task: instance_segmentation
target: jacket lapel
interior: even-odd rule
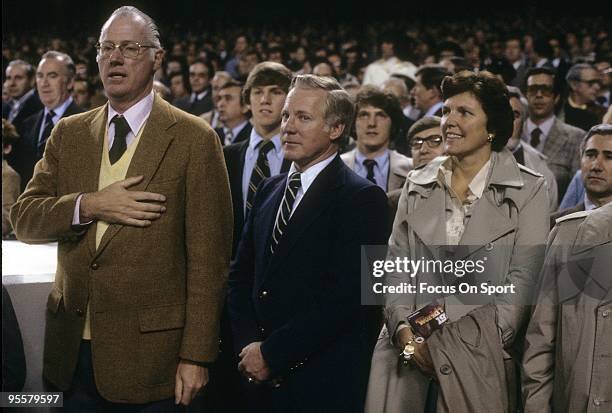
[[[559,120],[555,119],[544,144],[542,152],[550,159],[554,159],[557,157],[557,153],[563,148],[566,138],[565,134],[559,127]]]
[[[388,181],[387,192],[397,189],[401,189],[405,183],[407,174],[412,167],[412,165],[408,163],[403,159],[399,155],[396,151],[390,149],[389,168],[389,174]]]
[[[174,138],[173,136],[166,133],[166,130],[176,122],[174,115],[170,111],[170,106],[155,95],[153,107],[145,126],[127,172],[126,177],[131,177],[141,175],[145,176],[142,182],[130,189],[134,191],[145,191],[160,165],[168,147]],[[114,224],[109,226],[103,236],[96,254],[98,255],[103,251],[110,241],[124,226]]]
[[[84,158],[83,165],[89,166],[80,169],[81,188],[83,192],[96,192],[98,188],[102,154],[106,130],[107,109],[108,103],[94,115],[90,125],[89,132],[91,140],[78,141],[84,147],[80,152]],[[95,225],[87,232],[87,243],[91,254],[94,255],[96,251],[96,234]]]
[[[280,265],[291,250],[305,229],[309,227],[311,223],[325,211],[330,203],[335,199],[334,190],[344,184],[345,177],[342,173],[342,169],[343,163],[337,154],[335,159],[325,168],[318,175],[302,199],[293,214],[278,245],[274,254],[270,259],[266,275],[273,273],[276,268]],[[275,208],[271,226],[270,235],[266,244],[266,253],[269,253],[269,244],[274,225],[274,220],[277,212]],[[283,195],[285,186],[283,184],[282,189]]]
[[[520,188],[524,185],[519,168],[509,150],[505,149],[500,152],[493,152],[491,160],[491,170],[482,197],[475,204],[472,215],[467,224],[459,244],[465,247],[458,250],[458,259],[465,257],[510,232],[516,230],[516,225],[504,211],[502,206],[495,201],[495,195],[497,191],[502,192],[504,197],[510,198],[512,192],[507,188]]]

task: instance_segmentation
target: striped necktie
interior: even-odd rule
[[[54,111],[50,110],[45,118],[45,122],[43,128],[42,134],[38,143],[37,148],[37,155],[40,159],[42,157],[46,144],[46,142],[49,137],[54,126],[53,119],[56,115]]]
[[[270,252],[273,254],[286,228],[290,218],[292,209],[296,198],[297,193],[301,186],[301,174],[298,172],[294,172],[289,178],[287,186],[283,198],[272,235],[272,239],[270,245]]]
[[[271,176],[271,174],[267,157],[267,153],[274,148],[274,143],[270,140],[268,141],[262,141],[258,144],[259,152],[255,166],[252,171],[249,183],[246,205],[246,212],[250,211],[256,190],[261,181],[266,178]]]

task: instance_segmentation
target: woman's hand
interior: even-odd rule
[[[412,359],[423,374],[429,377],[435,376],[433,362],[432,362],[428,346],[426,341],[422,343],[416,343],[414,340],[415,336],[410,328],[401,328],[396,334],[396,342],[401,351],[409,342],[415,349]]]

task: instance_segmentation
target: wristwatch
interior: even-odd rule
[[[424,338],[419,336],[415,336],[408,341],[405,345],[404,348],[400,354],[400,358],[403,364],[407,366],[412,358],[415,352],[415,343],[420,344],[424,342]]]

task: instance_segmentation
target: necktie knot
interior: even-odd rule
[[[365,159],[362,164],[366,167],[367,171],[367,175],[366,178],[370,181],[376,184],[376,180],[374,174],[374,168],[377,164],[377,161],[373,159]]]
[[[301,186],[301,175],[299,172],[295,172],[290,175],[290,176],[288,180],[288,185],[293,191],[297,190],[302,187]]]
[[[542,133],[541,129],[540,129],[536,127],[531,133],[531,138],[530,145],[534,147],[538,147],[541,141],[541,137]]]
[[[274,148],[274,143],[270,140],[266,141],[261,141],[259,145],[260,155],[261,157],[261,154],[265,155],[269,152]]]
[[[53,123],[53,119],[56,115],[56,114],[53,110],[49,110],[48,112],[45,120],[47,124],[49,123]]]

